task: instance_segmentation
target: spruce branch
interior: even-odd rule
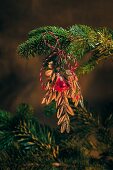
[[[1,129],[0,138],[0,151],[1,155],[0,159],[1,161],[0,163],[4,162],[2,158],[3,153],[5,153],[6,159],[4,160],[8,159],[9,163],[10,166],[14,168],[12,164],[10,163],[15,161],[14,166],[16,166],[15,164],[20,161],[22,163],[20,164],[25,164],[26,161],[31,162],[35,162],[36,160],[37,164],[40,164],[42,160],[43,162],[50,161],[49,164],[51,164],[51,161],[55,161],[56,158],[58,154],[58,147],[55,142],[54,135],[52,131],[49,127],[42,125],[40,125],[38,121],[33,117],[33,111],[31,107],[26,104],[21,104],[18,108],[15,116],[10,119],[10,123],[6,124],[6,126],[9,126],[7,130],[6,131],[5,127]]]
[[[101,170],[103,169],[108,170],[112,166],[113,158],[113,154],[112,150],[113,146],[113,139],[111,131],[113,124],[112,113],[102,124],[101,119],[97,118],[95,114],[89,112],[84,107],[78,106],[75,110],[75,115],[71,121],[71,125],[72,131],[68,134],[60,134],[56,128],[55,134],[51,129],[46,126],[41,126],[33,115],[33,109],[29,106],[25,104],[21,104],[18,108],[15,116],[10,118],[10,121],[8,121],[8,129],[1,129],[2,134],[0,144],[0,162],[1,168],[6,169],[9,167],[13,169],[20,169],[24,168],[31,169],[37,169],[35,168],[46,170],[44,169],[61,168],[69,168],[73,169],[74,168],[78,170],[84,169],[95,168]]]
[[[91,27],[84,25],[74,25],[68,29],[64,29],[60,27],[50,26],[38,28],[32,31],[28,34],[28,40],[18,46],[18,53],[25,58],[34,57],[38,55],[49,55],[53,52],[51,48],[45,43],[45,41],[49,43],[51,46],[55,47],[55,51],[58,48],[64,51],[67,55],[70,54],[74,57],[72,58],[76,58],[78,62],[82,63],[78,69],[77,72],[78,75],[84,74],[89,72],[93,70],[95,67],[100,61],[112,56],[113,52],[113,35],[112,30],[106,28],[94,29]],[[53,33],[59,39],[60,47],[56,45],[56,39],[50,34]],[[83,62],[85,57],[87,53],[91,53],[89,60],[86,60],[85,63]]]
[[[50,48],[45,44],[44,40],[45,40],[51,44],[53,46],[55,46],[56,42],[54,37],[49,33],[51,32],[55,34],[53,35],[56,35],[59,39],[60,44],[61,44],[60,48],[62,49],[66,49],[67,48],[69,43],[70,43],[70,40],[68,36],[69,33],[65,29],[57,27],[47,26],[49,27],[42,27],[38,29],[31,31],[28,36],[28,40],[24,43],[23,43],[19,46],[17,51],[18,51],[19,54],[26,58],[29,58],[30,56],[43,55],[48,55],[52,52]]]

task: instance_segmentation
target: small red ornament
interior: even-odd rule
[[[64,81],[63,76],[62,78],[59,74],[56,80],[56,82],[53,88],[55,90],[59,92],[61,92],[65,91],[69,89],[69,85]]]

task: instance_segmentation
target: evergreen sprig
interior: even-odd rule
[[[23,166],[27,163],[30,164],[33,162],[38,165],[43,164],[47,161],[48,163],[48,160],[50,165],[52,161],[54,161],[58,153],[58,148],[55,142],[54,136],[52,131],[49,127],[38,124],[40,123],[32,116],[33,112],[31,107],[25,104],[21,104],[17,110],[17,111],[14,117],[11,117],[8,123],[4,121],[4,125],[0,130],[0,162],[1,168],[4,167],[5,161],[7,166],[8,167],[12,169],[16,169],[16,163],[20,167],[19,163],[21,162],[22,167]],[[3,157],[5,156],[6,158]]]
[[[45,170],[49,169],[53,170],[56,168],[63,169],[91,170],[89,169],[100,170],[111,170],[113,167],[113,136],[112,132],[113,124],[112,114],[103,122],[95,115],[87,111],[86,109],[79,106],[75,111],[75,117],[71,121],[71,131],[69,134],[65,133],[61,135],[58,129],[52,130],[48,126],[39,124],[36,117],[33,114],[33,108],[26,104],[21,104],[17,109],[16,114],[12,117],[6,111],[1,111],[1,118],[4,117],[4,122],[0,129],[0,164],[1,170],[7,170],[18,169],[16,170],[25,169],[34,169]]]
[[[45,54],[47,55],[51,53],[52,52],[51,50],[44,41],[45,40],[51,44],[53,46],[55,46],[56,42],[55,38],[49,33],[52,32],[54,33],[54,35],[58,36],[60,44],[61,44],[61,49],[66,49],[70,41],[69,37],[68,39],[68,35],[69,33],[65,29],[57,27],[48,26],[46,27],[42,27],[38,29],[31,31],[28,35],[28,40],[24,43],[21,44],[18,48],[18,53],[24,57],[29,58],[31,56],[41,55],[45,55]]]
[[[49,43],[51,45],[55,47],[56,46],[56,51],[58,48],[65,51],[65,53],[70,54],[75,58],[77,59],[80,64],[80,68],[79,66],[77,72],[78,75],[88,73],[88,72],[93,70],[98,63],[102,60],[109,57],[113,54],[113,31],[109,29],[106,28],[94,29],[88,26],[84,25],[74,25],[68,29],[64,29],[60,27],[50,26],[38,28],[32,31],[28,34],[28,40],[18,46],[18,53],[21,55],[26,58],[32,57],[39,55],[48,55],[52,53],[52,49],[45,43],[45,41]],[[56,45],[56,38],[49,33],[51,32],[59,39],[60,45]],[[88,60],[86,57],[87,54],[90,54]]]

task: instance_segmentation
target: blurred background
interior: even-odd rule
[[[87,0],[27,0],[9,0],[0,0],[0,108],[13,112],[15,112],[16,108],[20,103],[24,102],[32,105],[40,121],[49,124],[54,124],[55,118],[54,120],[55,115],[50,118],[44,116],[43,111],[41,104],[41,100],[44,93],[41,89],[39,81],[39,72],[41,64],[40,58],[35,58],[28,60],[22,59],[17,53],[17,46],[21,43],[27,39],[27,35],[29,31],[38,27],[50,25],[60,26],[65,28],[71,26],[75,24],[83,24],[95,27],[108,27],[113,29],[113,0],[93,0],[95,1]],[[101,114],[105,113],[109,115],[109,112],[113,111],[113,61],[110,56],[110,59],[104,62],[97,66],[95,70],[88,74],[81,77],[80,82],[81,87],[84,98],[89,104],[96,114],[97,112]]]

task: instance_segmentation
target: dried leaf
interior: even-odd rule
[[[46,90],[50,89],[50,83],[48,82],[46,86]]]
[[[48,98],[46,101],[47,106],[50,102],[51,102]]]
[[[79,101],[75,99],[74,102],[75,107],[77,107],[77,106],[79,102]]]
[[[67,97],[69,93],[69,90],[67,90],[66,93]]]
[[[59,97],[59,100],[57,101],[57,105],[58,107],[61,103],[62,99],[62,97]]]
[[[53,96],[52,92],[51,92],[47,101],[47,105],[48,104],[52,101]]]
[[[70,120],[68,114],[66,114],[66,120],[69,124]]]
[[[66,110],[72,117],[74,114],[74,113],[72,109],[69,105],[66,105]]]
[[[46,103],[46,98],[44,97],[41,103],[42,104]]]
[[[72,91],[70,90],[68,94],[68,98],[71,98],[71,95]]]
[[[48,77],[52,75],[53,71],[54,70],[47,70],[45,73],[46,76]]]
[[[77,84],[76,86],[76,81],[73,81],[73,85],[76,90]]]
[[[62,105],[61,109],[58,109],[57,114],[57,118],[59,119],[60,118],[63,111],[63,107]]]
[[[51,80],[54,81],[55,77],[56,77],[55,73],[54,73]]]
[[[69,133],[70,131],[70,127],[69,123],[67,123],[66,128],[66,132]]]
[[[64,120],[65,122],[65,115],[64,115],[59,119],[57,124],[60,125]]]
[[[58,101],[61,96],[61,95],[60,91],[57,96],[55,101]]]
[[[63,133],[65,131],[66,127],[66,123],[64,122],[61,126],[61,133]]]
[[[48,91],[47,91],[45,96],[47,97],[49,95],[50,91],[49,89]]]
[[[68,99],[67,96],[64,96],[64,99],[65,103],[68,103]]]
[[[56,97],[56,92],[53,92],[52,99],[53,101]]]
[[[58,108],[57,113],[57,118],[59,118],[59,114],[60,110]]]
[[[57,113],[57,117],[58,119],[61,115],[60,109],[58,109]]]
[[[59,109],[61,109],[61,112],[63,112],[64,108],[63,106]]]

